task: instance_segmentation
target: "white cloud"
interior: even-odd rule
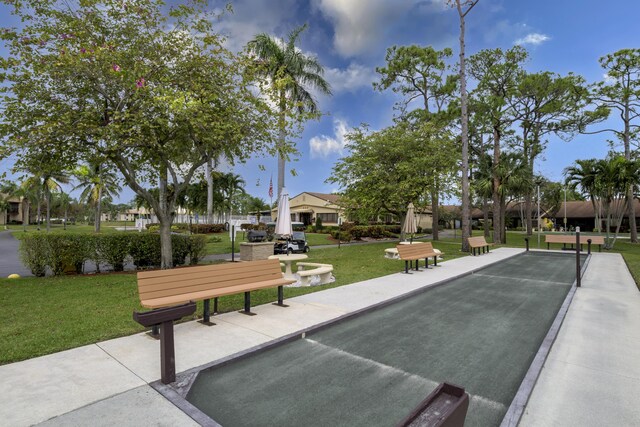
[[[346,69],[332,68],[327,68],[325,72],[325,78],[330,84],[334,93],[349,91],[353,92],[363,87],[371,88],[373,81],[376,81],[377,76],[373,68],[352,62]]]
[[[342,154],[346,143],[345,140],[345,136],[349,130],[346,121],[338,119],[334,119],[334,137],[323,135],[312,137],[309,142],[311,153],[311,158],[327,158],[331,153]]]
[[[551,39],[550,37],[544,34],[536,33],[530,33],[525,36],[514,41],[514,44],[519,45],[529,44],[534,45],[538,45]]]
[[[327,17],[334,23],[334,46],[341,56],[349,57],[366,52],[377,46],[384,36],[384,28],[388,28],[391,24],[411,8],[414,3],[414,0],[397,0],[392,2],[387,0],[315,0],[314,5]]]

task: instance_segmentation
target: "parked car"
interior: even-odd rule
[[[284,238],[280,236],[276,236],[276,242],[274,246],[274,254],[308,253],[310,248],[306,240],[306,236],[304,232],[300,232],[294,231],[292,236],[289,238]]]

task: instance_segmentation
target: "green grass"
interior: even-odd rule
[[[135,274],[103,274],[95,275],[36,278],[0,279],[0,298],[3,308],[0,312],[0,340],[3,350],[0,354],[0,365],[139,332],[144,329],[132,320],[132,311],[143,309],[139,304]],[[384,259],[384,249],[396,245],[392,242],[372,244],[344,246],[340,248],[327,248],[311,250],[308,262],[332,263],[337,280],[331,285],[285,289],[285,299],[401,271],[403,267],[402,261]],[[243,295],[239,294],[220,298],[220,312],[226,312],[242,309]],[[260,305],[277,300],[277,288],[252,292],[252,305]],[[436,245],[447,253],[446,260],[462,254],[454,250],[455,244],[443,243]],[[197,316],[201,314],[202,308],[199,302]]]
[[[62,224],[51,224],[50,228],[52,232],[81,233],[94,232],[95,228],[93,225],[79,224],[71,225],[67,225],[66,230]],[[111,233],[120,232],[115,228],[125,226],[120,222],[103,222],[101,225],[101,233]],[[18,239],[24,231],[23,225],[8,225],[7,227]],[[31,232],[46,232],[46,224],[41,224],[39,231],[37,225],[29,225],[25,228],[27,233]],[[134,228],[131,222],[126,225],[133,230]]]
[[[0,313],[0,340],[3,350],[0,354],[0,364],[5,364],[138,332],[144,329],[131,319],[132,311],[142,309],[139,304],[135,274],[103,274],[97,275],[33,278],[25,278],[14,280],[0,279],[0,299],[2,306]],[[285,299],[305,294],[399,272],[404,268],[400,260],[391,260],[383,257],[384,249],[395,246],[395,242],[344,245],[340,248],[312,248],[308,262],[330,263],[334,266],[335,282],[329,285],[285,289]],[[614,251],[622,254],[636,282],[640,282],[640,245],[635,245],[623,240],[617,242]],[[460,251],[460,236],[456,238],[447,238],[435,243],[435,247],[445,252],[445,260],[467,255]],[[241,309],[243,305],[243,294],[220,298],[220,312],[226,312]],[[209,253],[229,253],[231,248],[227,232],[210,236],[222,238],[220,242],[209,242],[208,247]],[[252,305],[260,305],[276,300],[277,289],[252,292]],[[509,232],[507,238],[509,247],[524,247],[524,233]],[[327,235],[308,233],[308,239],[312,246],[327,243]],[[537,247],[537,239],[535,235],[530,239],[532,248]],[[76,226],[73,230],[82,230],[83,226]],[[197,314],[201,314],[201,302]],[[541,246],[545,246],[543,236]],[[474,235],[481,235],[477,230]]]

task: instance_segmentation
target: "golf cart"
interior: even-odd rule
[[[310,249],[306,240],[305,233],[300,231],[294,231],[292,235],[289,238],[276,235],[276,242],[274,248],[274,254],[308,253]]]

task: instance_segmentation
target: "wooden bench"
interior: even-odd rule
[[[437,266],[437,257],[444,254],[441,252],[436,252],[433,247],[431,242],[423,242],[423,244],[417,245],[397,245],[396,247],[400,259],[405,261],[405,273],[409,274],[409,261],[416,261],[415,271],[419,271],[419,260],[423,258],[425,259],[425,268],[428,268],[428,259],[433,256],[434,266]]]
[[[153,309],[181,304],[191,301],[204,300],[203,318],[202,323],[210,325],[210,300],[214,298],[214,313],[218,312],[217,307],[218,297],[244,292],[244,309],[241,313],[252,315],[250,308],[250,292],[258,289],[278,287],[278,305],[283,306],[283,286],[296,282],[294,280],[284,279],[278,260],[260,260],[244,262],[219,264],[142,272],[137,273],[138,288],[141,304],[145,307]]]
[[[485,252],[485,247],[487,253],[489,252],[489,248],[492,244],[487,243],[484,236],[479,236],[475,237],[471,237],[467,238],[469,246],[472,250],[473,255],[475,256],[477,248],[479,253],[480,251],[478,250],[482,249],[482,254],[486,253]]]
[[[564,249],[568,243],[573,248],[576,242],[576,235],[562,235],[546,234],[545,237],[545,242],[549,251],[550,247],[550,244],[553,243],[563,244]],[[602,245],[604,245],[604,236],[594,236],[580,235],[580,246],[588,244],[588,240],[591,240],[591,243],[599,246],[599,252],[601,252]]]
[[[297,265],[298,269],[297,273],[300,278],[300,286],[310,286],[313,278],[316,275],[319,279],[319,284],[331,283],[333,280],[332,274],[333,270],[333,265],[329,264],[299,262]],[[315,267],[311,269],[306,269],[306,267]]]

